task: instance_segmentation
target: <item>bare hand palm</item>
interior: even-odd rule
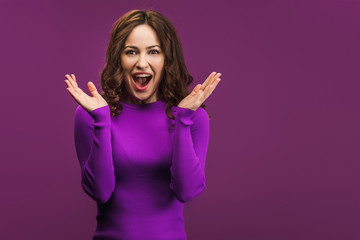
[[[90,112],[98,108],[108,105],[104,98],[99,94],[95,86],[92,82],[88,82],[87,85],[92,97],[83,92],[78,86],[76,80],[75,75],[71,73],[71,77],[69,74],[65,75],[67,79],[65,81],[68,87],[67,89],[76,102],[89,112]]]
[[[220,81],[221,79],[220,80],[221,73],[212,72],[204,82],[205,83],[196,85],[192,92],[181,101],[178,105],[178,107],[187,108],[194,111],[208,98],[215,88]]]

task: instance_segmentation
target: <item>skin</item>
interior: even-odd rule
[[[164,66],[165,57],[160,45],[156,32],[148,25],[143,24],[134,28],[127,38],[124,45],[124,50],[121,55],[121,64],[125,77],[125,85],[130,97],[127,102],[138,104],[155,102],[160,98],[158,89]],[[145,91],[141,91],[137,90],[132,80],[132,75],[139,72],[145,72],[152,75],[152,79],[150,80],[149,85]]]
[[[214,90],[221,79],[220,80],[221,73],[212,72],[204,82],[203,84],[197,84],[189,95],[182,100],[178,105],[178,107],[187,108],[194,111],[209,97]]]
[[[126,77],[125,84],[130,97],[127,102],[139,104],[155,102],[160,98],[158,88],[159,84],[161,80],[164,63],[164,56],[161,50],[157,35],[151,27],[147,25],[140,25],[133,29],[125,43],[125,47],[124,51],[121,55],[121,63]],[[89,112],[101,107],[108,105],[104,98],[98,92],[95,86],[90,80],[87,84],[91,96],[88,95],[79,88],[74,74],[65,74],[66,79],[67,89],[76,102]],[[202,84],[197,84],[189,95],[184,98],[177,106],[195,111],[209,97],[216,87],[220,80],[221,73],[212,72]],[[138,91],[133,84],[131,80],[131,74],[135,72],[147,72],[152,73],[153,77],[148,88],[144,91]]]

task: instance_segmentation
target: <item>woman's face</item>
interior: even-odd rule
[[[162,76],[165,56],[162,50],[156,33],[149,25],[143,24],[134,28],[127,38],[124,45],[124,49],[121,55],[121,64],[125,77],[125,85],[133,103],[149,103],[157,101],[159,97],[158,94],[158,89]]]

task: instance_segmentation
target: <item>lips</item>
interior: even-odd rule
[[[137,89],[141,91],[142,91],[146,90],[153,76],[152,75],[152,74],[144,72],[140,72],[132,74],[132,80],[136,88]]]

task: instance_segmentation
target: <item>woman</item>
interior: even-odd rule
[[[97,226],[93,239],[152,239],[186,239],[183,215],[183,204],[203,192],[205,185],[205,161],[209,138],[209,117],[204,108],[203,102],[208,98],[220,80],[220,74],[212,72],[203,84],[199,84],[189,93],[187,88],[193,79],[186,69],[179,39],[171,23],[162,15],[154,11],[133,10],[127,13],[114,23],[107,52],[106,63],[101,78],[101,84],[104,92],[100,95],[93,83],[88,82],[88,88],[92,96],[85,94],[77,85],[75,75],[66,75],[67,90],[79,104],[75,112],[75,146],[81,168],[82,178],[81,184],[86,193],[97,202],[98,211],[97,218]]]

